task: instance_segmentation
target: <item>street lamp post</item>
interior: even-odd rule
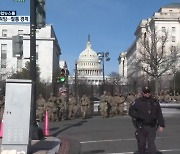
[[[74,88],[75,95],[76,101],[77,99],[77,89],[78,91],[77,84],[77,59],[75,62],[75,90]]]
[[[105,80],[105,71],[104,70],[105,70],[104,66],[104,62],[107,61],[111,60],[110,59],[109,56],[109,52],[99,52],[97,53],[99,58],[99,59],[102,63],[103,68],[103,90],[104,92]]]

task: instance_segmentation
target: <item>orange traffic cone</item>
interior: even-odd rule
[[[44,129],[43,133],[44,131],[44,136],[49,136],[49,122],[48,115],[48,111],[46,109],[45,118]]]
[[[3,136],[3,133],[4,125],[3,118],[0,124],[0,138],[4,137]]]

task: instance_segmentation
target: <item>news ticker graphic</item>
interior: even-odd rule
[[[16,11],[0,11],[0,16],[16,16]]]
[[[11,22],[15,23],[13,22],[19,23],[17,22],[29,23],[30,21],[30,16],[0,16],[0,22],[8,22],[6,23],[10,22],[13,23]]]

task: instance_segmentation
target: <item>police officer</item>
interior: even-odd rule
[[[159,132],[162,132],[165,126],[165,124],[161,109],[159,103],[156,99],[152,97],[150,93],[150,89],[148,87],[144,87],[142,93],[142,97],[139,98],[134,101],[130,106],[129,110],[129,114],[133,119],[136,129],[136,137],[138,142],[138,148],[139,154],[145,154],[146,141],[147,143],[148,141],[148,150],[149,154],[155,154],[156,152],[156,147],[154,142],[156,135],[156,130],[159,125]]]

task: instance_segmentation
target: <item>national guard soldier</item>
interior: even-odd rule
[[[129,93],[126,99],[127,107],[127,112],[129,111],[129,107],[130,105],[135,99],[134,95],[131,93]],[[128,114],[129,113],[127,113],[127,114]]]
[[[175,98],[176,102],[179,103],[180,103],[180,96],[178,92],[177,91]]]
[[[68,107],[68,119],[75,119],[75,117],[77,113],[77,111],[78,109],[76,100],[72,93],[69,94]]]
[[[125,97],[121,94],[119,95],[116,93],[115,92],[114,101],[117,107],[116,110],[116,114],[119,115],[123,115],[123,104],[125,101]]]
[[[53,96],[53,93],[50,93],[50,96],[46,104],[46,109],[48,112],[48,117],[50,121],[54,121],[55,119],[54,114],[55,104],[54,106],[56,98]]]
[[[169,93],[166,91],[164,97],[165,104],[166,103],[170,103],[171,102],[171,98]]]
[[[101,116],[102,114],[103,118],[107,118],[108,116],[107,109],[108,111],[108,106],[107,102],[108,104],[107,94],[105,90],[103,94],[101,97],[100,102],[100,104]]]
[[[111,116],[113,116],[113,110],[112,112],[113,108],[113,98],[110,93],[111,92],[107,92],[107,100],[108,110],[107,108],[108,117]]]
[[[43,94],[39,94],[39,97],[36,103],[37,107],[37,116],[40,122],[42,122],[44,118],[45,108],[46,102],[42,95]]]
[[[154,142],[155,140],[156,134],[156,130],[159,125],[159,131],[162,132],[164,127],[165,127],[165,124],[159,101],[152,97],[150,93],[150,89],[148,87],[144,87],[143,90],[143,96],[135,100],[130,106],[129,110],[129,114],[133,119],[134,124],[136,128],[137,129],[135,134],[137,139],[138,147],[139,154],[145,154],[146,142],[148,142],[148,153],[151,154],[155,154],[156,152],[156,147]]]
[[[65,114],[64,116],[65,110],[65,101],[64,96],[60,93],[59,93],[57,98],[56,99],[56,111],[57,119],[58,121],[66,119],[65,118]]]
[[[0,123],[1,123],[3,116],[5,103],[5,100],[3,95],[1,95],[0,98]]]
[[[82,114],[83,118],[82,116],[83,119],[87,118],[88,109],[90,108],[90,101],[88,97],[87,98],[86,94],[83,94],[83,95],[80,100],[81,106],[81,110]]]
[[[164,94],[162,90],[159,94],[159,101],[160,103],[164,103],[165,102],[164,99]]]

